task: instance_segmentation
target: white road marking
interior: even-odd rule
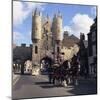
[[[18,80],[19,80],[20,76],[17,77],[17,78],[13,80],[13,87],[15,85]]]

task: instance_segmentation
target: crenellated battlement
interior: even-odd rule
[[[27,45],[26,43],[22,43],[21,45],[16,45],[16,47],[21,47],[19,48],[23,47],[25,48],[28,47],[32,47],[32,44]]]

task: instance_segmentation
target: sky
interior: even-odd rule
[[[96,17],[96,6],[90,5],[92,6],[84,5],[80,5],[64,4],[45,3],[35,2],[29,2],[17,1],[13,1],[13,43],[17,45],[21,45],[22,43],[26,43],[27,45],[32,44],[31,38],[32,22],[32,13],[36,8],[40,11],[41,11],[42,16],[44,19],[47,14],[48,14],[51,20],[51,23],[55,13],[57,13],[57,11],[60,11],[62,15],[63,22],[63,26],[62,30],[63,32],[60,34],[62,34],[62,36],[64,31],[67,31],[69,32],[69,35],[73,34],[78,37],[80,36],[80,32],[84,33],[87,40],[87,33],[89,33],[90,27],[94,22],[94,18]]]

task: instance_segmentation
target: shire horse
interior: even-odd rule
[[[69,75],[72,81],[75,85],[78,85],[78,78],[80,69],[79,66],[78,58],[75,54],[71,60],[71,64],[70,62],[71,67],[69,73],[70,71],[70,75]]]
[[[69,79],[69,69],[68,60],[67,60],[64,62],[63,63],[61,66],[61,75],[60,80],[61,78],[61,84],[66,87],[68,83]]]
[[[60,72],[61,72],[60,76],[61,84],[64,84],[62,85],[66,87],[68,84],[73,83],[74,85],[78,85],[78,78],[80,69],[79,66],[78,57],[75,55],[74,55],[71,60],[70,65],[69,67],[68,60],[67,60],[64,62],[63,63],[60,68],[61,68]]]
[[[60,66],[54,68],[52,76],[53,84],[58,85],[65,85],[66,86],[68,82],[69,69],[68,62],[69,61],[65,61],[62,65],[58,65]],[[64,82],[65,82],[65,83],[64,84]]]
[[[68,84],[73,83],[76,85],[78,85],[78,81],[79,71],[79,66],[78,57],[75,55],[74,55],[71,60],[70,64],[70,68],[68,62],[68,60],[64,61],[66,62],[62,62],[64,63],[58,66],[53,67],[51,72],[53,73],[48,75],[51,75],[49,76],[50,78],[50,83],[52,83],[56,85],[62,85],[66,87]]]

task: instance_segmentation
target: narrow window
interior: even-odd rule
[[[60,51],[58,46],[57,49],[58,54]]]
[[[39,53],[38,52],[38,48],[39,47],[35,46],[35,54]]]

